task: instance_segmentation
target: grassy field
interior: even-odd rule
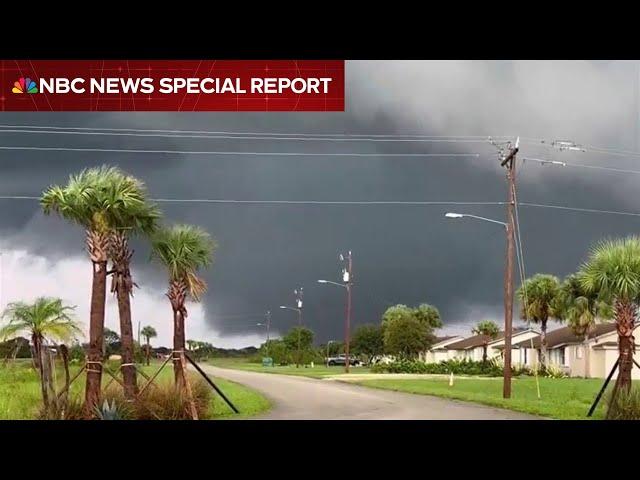
[[[539,378],[541,398],[537,398],[535,379],[531,377],[521,377],[513,379],[512,388],[512,398],[508,400],[502,399],[502,378],[473,378],[457,377],[450,388],[448,378],[411,379],[376,379],[354,382],[365,386],[411,393],[431,395],[474,402],[557,419],[587,419],[586,415],[590,407],[603,383],[603,379],[590,379],[568,378],[561,379]],[[604,418],[604,397],[592,418]]]
[[[218,367],[266,373],[272,373],[289,375],[302,376],[313,378],[323,378],[329,376],[344,374],[344,366],[337,366],[315,365],[314,368],[301,366],[297,369],[295,365],[281,366],[265,367],[257,363],[250,363],[246,358],[216,358],[210,359],[207,363]],[[351,372],[361,374],[370,373],[369,369],[365,367],[351,367]]]
[[[40,386],[37,372],[31,368],[30,362],[17,361],[11,366],[0,366],[0,420],[17,419],[34,419],[42,401]],[[271,407],[270,403],[264,396],[253,390],[233,382],[221,379],[215,379],[216,384],[239,410],[241,414],[235,414],[214,391],[212,395],[213,400],[209,412],[213,418],[242,418],[265,412]],[[84,374],[71,385],[71,395],[81,398],[84,391]],[[161,372],[156,381],[160,383],[173,381],[173,372],[170,365]],[[57,372],[57,379],[58,389],[62,388],[65,376],[60,368]],[[142,368],[147,375],[152,375],[160,365],[153,365]],[[79,368],[73,366],[70,369],[72,378]],[[110,377],[104,374],[103,379],[104,385],[108,382]],[[141,385],[146,381],[140,376],[138,381]]]

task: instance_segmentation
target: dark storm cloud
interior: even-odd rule
[[[205,274],[211,288],[206,300],[207,321],[224,336],[255,331],[254,319],[222,318],[226,315],[257,314],[272,309],[274,328],[281,331],[293,324],[295,316],[276,307],[293,302],[293,288],[305,286],[305,322],[317,332],[319,341],[343,337],[343,290],[316,284],[317,278],[339,279],[338,252],[352,249],[355,261],[354,324],[377,322],[389,304],[429,302],[439,307],[448,326],[480,320],[483,315],[501,314],[504,236],[499,226],[471,221],[445,221],[444,213],[451,210],[504,219],[504,206],[362,206],[162,204],[168,221],[201,224],[215,236],[219,245],[214,268]],[[550,139],[570,137],[587,142],[633,148],[637,133],[634,65],[538,62],[349,62],[348,69],[347,113],[223,114],[2,114],[0,123],[232,131],[405,133],[545,136]],[[503,201],[506,196],[504,173],[498,168],[493,148],[485,144],[412,143],[280,142],[265,140],[219,140],[0,134],[3,145],[58,145],[121,148],[318,152],[479,152],[480,158],[288,157],[262,156],[204,157],[98,153],[2,151],[1,194],[39,194],[48,184],[64,182],[70,173],[103,163],[116,164],[144,180],[155,197],[296,200],[386,200]],[[638,218],[565,212],[521,207],[520,216],[528,274],[541,271],[564,275],[576,269],[591,244],[605,235],[616,236],[637,232]],[[633,211],[638,194],[633,178],[526,163],[519,171],[520,201]],[[42,254],[64,256],[82,252],[81,230],[41,215],[35,202],[3,201],[0,219],[3,237]],[[135,269],[163,289],[163,273],[147,264],[148,248],[139,242]],[[627,168],[633,164],[623,158],[570,154],[564,158],[580,163],[614,162]],[[549,151],[530,142],[522,147],[523,156],[549,157]]]

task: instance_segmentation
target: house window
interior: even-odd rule
[[[566,365],[565,360],[565,348],[563,347],[558,349],[559,364],[562,365]]]
[[[523,351],[523,359],[524,359],[523,363],[526,364],[528,363],[528,349],[524,348]]]

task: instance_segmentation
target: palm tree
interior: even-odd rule
[[[557,314],[562,318],[567,321],[569,326],[576,336],[582,338],[584,343],[583,348],[585,357],[585,377],[588,378],[590,369],[590,350],[588,345],[589,337],[599,319],[612,318],[613,312],[610,305],[598,299],[597,292],[587,292],[583,287],[580,280],[580,276],[576,274],[571,274],[565,278],[560,288],[560,292],[555,309]]]
[[[560,320],[556,311],[557,299],[560,292],[560,282],[558,278],[552,275],[544,274],[537,274],[532,277],[525,280],[524,285],[519,288],[517,293],[521,303],[521,318],[529,322],[540,324],[541,340],[541,364],[545,368],[547,357],[547,344],[546,339],[547,323],[550,317]]]
[[[150,363],[150,354],[151,350],[150,341],[151,338],[157,337],[157,333],[155,329],[151,326],[146,326],[141,330],[141,334],[146,340],[146,355],[147,365],[151,364]]]
[[[155,214],[151,215],[141,183],[114,167],[103,166],[98,168],[86,169],[76,175],[71,176],[66,187],[52,186],[43,193],[41,204],[45,214],[57,213],[62,217],[83,227],[86,232],[86,247],[93,266],[93,273],[90,314],[88,363],[85,396],[85,411],[87,415],[92,415],[99,403],[102,373],[101,354],[104,324],[106,292],[107,262],[111,251],[111,245],[116,229],[135,231],[147,231],[154,222]],[[126,328],[123,337],[129,337]],[[123,356],[123,363],[133,363],[126,360]],[[131,376],[126,376],[129,386]],[[126,314],[120,318],[126,322]],[[119,298],[128,298],[128,293]]]
[[[580,284],[587,294],[596,294],[599,300],[606,302],[613,306],[619,345],[619,371],[614,391],[623,388],[627,390],[631,389],[631,373],[633,362],[634,340],[633,334],[638,306],[640,302],[640,237],[633,236],[622,239],[606,240],[596,245],[591,251],[588,259],[581,268],[579,274]]]
[[[216,244],[208,233],[199,227],[188,225],[177,225],[159,230],[153,238],[152,258],[157,260],[167,268],[169,279],[169,287],[167,295],[171,303],[174,320],[174,352],[184,351],[185,345],[184,319],[188,316],[185,303],[188,294],[195,301],[199,301],[207,287],[205,282],[197,276],[198,270],[211,265]],[[174,369],[175,381],[178,386],[185,386],[185,381],[180,359],[174,355]]]
[[[7,319],[7,324],[0,328],[0,341],[4,341],[26,333],[30,335],[36,357],[39,372],[43,402],[46,410],[49,405],[49,390],[48,379],[44,377],[49,363],[43,352],[47,341],[68,341],[82,334],[79,325],[72,317],[71,312],[75,307],[64,305],[62,300],[58,298],[38,297],[33,303],[21,302],[9,303],[2,315],[2,319]]]
[[[111,292],[117,295],[120,325],[121,341],[122,369],[125,397],[131,400],[138,392],[134,355],[134,340],[132,324],[130,298],[133,294],[133,285],[137,286],[133,281],[130,270],[130,263],[134,252],[129,247],[128,240],[130,235],[135,234],[151,235],[157,228],[157,222],[160,217],[160,213],[156,206],[148,201],[145,185],[132,176],[122,175],[118,177],[112,189],[129,202],[123,207],[122,215],[111,234],[110,247],[110,255],[112,262],[112,277]]]
[[[194,340],[186,340],[186,343],[190,351],[193,351],[196,346],[199,342]]]
[[[487,351],[489,340],[494,340],[498,337],[499,333],[499,329],[498,325],[494,322],[489,320],[479,322],[472,330],[473,335],[483,335],[486,337],[483,343],[483,356],[482,360],[485,364],[487,360]]]

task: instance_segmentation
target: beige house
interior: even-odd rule
[[[618,357],[618,336],[614,323],[602,323],[597,325],[589,335],[587,341],[575,335],[569,327],[562,327],[549,332],[546,334],[548,363],[563,370],[569,375],[575,377],[606,378]],[[513,346],[518,352],[518,356],[513,355],[514,363],[517,357],[520,363],[532,367],[539,364],[540,352],[540,335],[530,339],[513,342]],[[632,378],[640,381],[640,368],[634,365],[632,371]],[[640,325],[635,328],[634,335],[638,337]],[[616,373],[612,378],[618,378]],[[640,355],[636,355],[637,360]]]
[[[489,359],[501,356],[504,348],[504,332],[500,332],[498,336],[494,339],[485,335],[475,335],[456,342],[450,343],[444,347],[448,352],[448,359],[465,359],[475,361],[482,361],[483,357],[484,345],[487,344],[487,358]],[[518,328],[513,330],[512,337],[512,345],[517,342],[529,340],[531,338],[538,336],[537,332],[531,329]],[[515,348],[512,351],[512,358],[516,358],[518,352]]]
[[[459,336],[445,336],[443,337],[437,337],[434,343],[430,349],[419,356],[420,360],[426,363],[438,363],[442,361],[450,359],[453,351],[447,349],[446,347],[451,344],[463,340],[463,337]]]

